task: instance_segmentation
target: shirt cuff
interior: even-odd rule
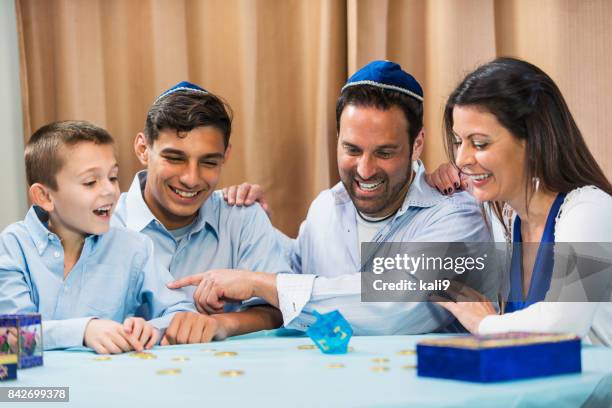
[[[279,308],[283,316],[284,327],[290,328],[291,322],[299,316],[305,306],[310,300],[314,283],[316,276],[311,274],[294,274],[278,273],[276,282],[279,302]],[[298,329],[304,329],[300,327],[294,327]]]
[[[43,344],[45,350],[70,348],[75,347],[83,347],[86,328],[89,322],[97,317],[92,316],[90,317],[77,318],[62,320],[49,321],[46,328],[44,320],[42,323],[43,329]]]
[[[478,327],[478,334],[482,335],[491,334],[495,334],[504,331],[497,328],[498,324],[496,324],[499,319],[499,315],[488,315],[481,321]]]
[[[161,331],[165,331],[165,330],[170,324],[175,315],[175,313],[171,313],[160,317],[152,319],[148,321],[153,327]]]

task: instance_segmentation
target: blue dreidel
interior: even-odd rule
[[[306,333],[323,353],[330,354],[343,354],[347,353],[348,345],[353,333],[351,326],[341,314],[339,311],[336,310],[325,314],[321,314],[315,311],[313,313],[317,319],[315,323],[309,327]]]

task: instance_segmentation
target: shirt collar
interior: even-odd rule
[[[145,169],[136,174],[127,193],[126,200],[126,225],[129,229],[140,232],[152,222],[157,221],[155,217],[147,205],[144,200],[143,194],[147,173]]]
[[[48,213],[41,208],[35,205],[33,205],[26,214],[24,221],[25,226],[34,243],[35,244],[39,255],[42,255],[51,242],[56,242],[61,246],[61,241],[59,237],[48,229]],[[90,235],[85,238],[84,249],[86,246],[89,250],[93,250],[93,246],[98,242],[99,235]]]
[[[417,207],[426,208],[434,206],[446,199],[439,191],[427,184],[426,179],[426,173],[424,164],[419,160],[413,162],[413,171],[415,172],[415,176],[404,202],[397,214],[402,214],[407,211],[410,207]]]
[[[127,193],[126,200],[126,226],[130,229],[140,232],[152,223],[157,227],[162,229],[166,229],[160,221],[154,215],[144,200],[143,194],[147,178],[147,171],[144,170],[137,173]],[[199,231],[207,225],[211,227],[218,236],[218,217],[214,217],[218,212],[218,205],[214,192],[203,204],[189,234],[190,235]]]
[[[395,217],[403,215],[410,207],[418,207],[425,208],[435,206],[446,198],[434,188],[428,185],[425,179],[425,167],[419,159],[418,161],[413,162],[413,169],[415,176],[402,205],[398,211]],[[331,189],[337,205],[343,205],[351,201],[350,197],[342,182],[341,182]]]
[[[24,222],[25,226],[37,249],[40,256],[44,252],[50,241],[56,239],[59,241],[59,238],[47,228],[48,216],[46,212],[35,205],[30,208],[25,217]]]
[[[189,235],[199,231],[208,225],[213,231],[218,238],[219,236],[218,232],[219,230],[219,216],[221,203],[222,199],[219,193],[213,191],[211,195],[206,200],[200,209],[196,223]]]

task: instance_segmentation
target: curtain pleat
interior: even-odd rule
[[[122,191],[128,187],[135,172],[141,168],[133,152],[132,141],[144,125],[146,111],[158,93],[182,80],[192,81],[223,97],[234,111],[231,157],[223,171],[222,186],[247,181],[263,185],[274,212],[273,221],[282,231],[295,235],[310,203],[320,191],[337,182],[335,111],[335,100],[347,76],[372,59],[394,59],[419,80],[425,89],[426,148],[422,157],[430,170],[446,160],[441,135],[441,118],[446,97],[463,76],[478,65],[502,54],[525,58],[548,72],[561,88],[593,153],[608,176],[612,176],[612,146],[606,133],[612,125],[612,115],[607,114],[612,97],[612,81],[608,71],[612,62],[611,29],[612,2],[601,0],[313,0],[16,0],[20,41],[22,83],[26,140],[35,128],[53,120],[86,119],[105,127],[116,137]]]

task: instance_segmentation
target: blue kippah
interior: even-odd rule
[[[352,86],[365,85],[376,86],[385,89],[394,90],[408,95],[422,102],[423,100],[423,91],[421,86],[413,76],[402,70],[400,65],[389,61],[379,60],[371,62],[360,69],[352,75],[342,89],[342,91]]]
[[[165,91],[156,98],[154,104],[164,97],[178,91],[184,91],[191,92],[208,94],[209,92],[199,86],[192,83],[186,81],[182,81],[171,88]]]

